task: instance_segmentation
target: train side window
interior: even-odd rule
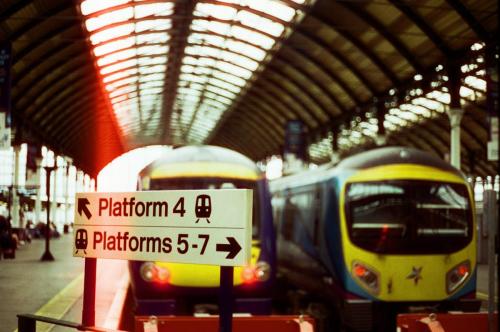
[[[294,202],[292,198],[292,194],[288,189],[286,192],[284,205],[283,210],[283,224],[281,228],[281,232],[285,240],[293,240],[294,227],[294,223],[297,217],[300,217],[300,211],[298,207]]]
[[[273,213],[273,224],[275,231],[279,231],[280,230],[279,225],[279,220],[281,219],[281,215],[283,211],[284,199],[277,193],[272,195],[271,203],[272,201]]]
[[[310,188],[302,188],[302,191],[291,194],[287,192],[284,206],[282,234],[286,240],[292,240],[300,242],[306,240],[313,243],[314,241],[314,231],[315,227],[314,223],[315,213],[315,209],[314,205],[315,199],[315,191]]]
[[[318,246],[319,244],[319,230],[321,217],[322,207],[322,200],[321,198],[322,192],[320,187],[316,187],[314,200],[313,205],[314,211],[313,232],[313,240],[315,245]]]

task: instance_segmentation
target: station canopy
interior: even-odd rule
[[[450,81],[458,77],[461,106],[465,111],[462,123],[462,168],[467,174],[483,176],[496,174],[496,165],[486,158],[489,125],[486,104],[486,77],[488,54],[498,53],[498,10],[496,1],[446,0],[411,1],[391,0],[352,1],[344,0],[216,0],[208,1],[96,0],[76,1],[54,0],[7,0],[0,3],[0,42],[12,44],[12,76],[11,106],[17,141],[40,142],[59,153],[73,158],[76,165],[94,175],[107,163],[125,151],[152,144],[184,145],[189,144],[214,144],[237,150],[257,161],[282,152],[288,120],[300,120],[304,125],[311,162],[327,162],[335,150],[342,156],[383,144],[411,146],[445,157],[450,147],[449,122],[446,112],[450,107]]]

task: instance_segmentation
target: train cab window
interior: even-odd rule
[[[383,253],[447,253],[459,250],[466,246],[472,239],[472,212],[467,189],[465,185],[461,184],[411,180],[355,183],[349,184],[346,189],[346,216],[350,239],[355,244],[367,250]]]
[[[253,202],[252,225],[253,238],[258,238],[260,229],[259,222],[260,207],[257,183],[253,181],[248,181],[236,179],[218,178],[164,178],[162,179],[154,179],[150,180],[150,190],[179,190],[202,189],[232,189],[236,188],[245,189],[253,189]]]

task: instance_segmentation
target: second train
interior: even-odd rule
[[[476,234],[474,204],[471,189],[462,173],[439,158],[415,149],[395,147],[387,147],[366,152],[347,158],[334,167],[325,167],[272,181],[271,188],[278,243],[277,248],[279,272],[283,281],[323,301],[329,313],[344,326],[357,331],[382,331],[395,329],[395,314],[412,310],[455,310],[476,311],[480,302],[475,299],[476,277]]]

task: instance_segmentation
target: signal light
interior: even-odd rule
[[[469,273],[469,267],[466,265],[460,265],[457,270],[458,274],[462,276],[467,275],[465,274]]]
[[[354,268],[354,272],[357,277],[363,277],[367,272],[366,268],[364,266],[360,265],[355,265]]]
[[[446,279],[447,293],[451,293],[458,289],[465,281],[469,277],[471,269],[469,260],[460,263],[447,272]]]
[[[245,266],[242,271],[241,273],[241,277],[242,277],[244,283],[249,284],[254,283],[256,280],[254,268],[250,266]]]
[[[380,289],[379,286],[379,274],[374,269],[366,267],[366,265],[359,262],[354,262],[352,272],[355,278],[369,291],[374,294],[378,294]]]
[[[254,265],[246,266],[242,269],[241,276],[242,279],[245,284],[251,284],[257,281],[263,282],[268,280],[270,276],[270,271],[271,269],[268,263],[263,261],[261,261]]]

